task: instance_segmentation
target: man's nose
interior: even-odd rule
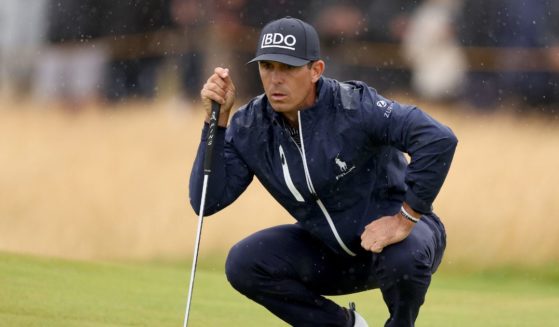
[[[282,71],[278,69],[274,69],[272,72],[271,77],[272,82],[276,84],[278,83],[282,83],[284,79],[284,75]]]

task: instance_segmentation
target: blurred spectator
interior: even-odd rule
[[[499,26],[502,22],[501,18],[502,14],[501,9],[504,5],[504,0],[464,0],[463,8],[459,17],[458,30],[459,39],[462,46],[471,47],[494,47],[501,46],[499,42]],[[495,107],[495,102],[499,96],[498,92],[499,86],[499,79],[496,73],[489,71],[470,71],[467,78],[466,93],[468,99],[475,107],[482,108],[490,108]]]
[[[47,43],[41,53],[37,63],[34,85],[34,95],[36,99],[45,101],[58,100],[75,107],[79,107],[85,103],[94,100],[98,94],[102,79],[102,69],[107,57],[106,50],[98,44],[91,41],[100,35],[100,13],[104,11],[103,2],[95,0],[50,0],[48,4],[48,14]]]
[[[105,95],[109,101],[118,101],[130,98],[151,99],[157,95],[157,83],[158,71],[163,61],[163,53],[157,49],[157,36],[153,33],[171,25],[170,10],[170,0],[132,0],[130,1],[109,1],[109,9],[103,14],[104,28],[103,35],[112,36],[113,54],[106,72],[106,82]]]
[[[367,16],[369,34],[368,40],[372,42],[391,44],[401,44],[412,14],[421,4],[424,0],[373,0],[368,8],[368,18]],[[410,80],[410,70],[399,67],[392,67],[389,61],[386,66],[374,68],[371,75],[367,80],[374,84],[381,91],[391,89],[405,89],[409,88]],[[399,55],[399,53],[394,53],[393,56]]]
[[[540,57],[537,50],[549,46],[545,41],[546,29],[548,19],[557,20],[549,15],[552,1],[538,0],[529,2],[522,0],[465,0],[460,26],[460,38],[462,45],[470,47],[481,47],[506,48],[506,51],[494,51],[489,54],[494,58],[481,58],[489,63],[493,59],[496,67],[488,67],[484,70],[474,71],[469,72],[467,92],[468,98],[475,106],[486,110],[490,110],[497,107],[498,101],[507,98],[515,98],[528,105],[538,106],[549,102],[557,91],[552,80],[552,74],[542,67],[532,68],[536,64],[546,59]]]
[[[45,36],[44,33],[46,22],[46,16],[47,0],[2,0],[0,4],[0,96],[7,97],[18,95],[29,89],[33,71],[32,67]]]
[[[546,17],[547,22],[547,34],[546,38],[547,44],[547,60],[549,61],[551,68],[556,74],[559,73],[559,19],[556,18],[559,17],[559,2],[554,2],[548,13]],[[557,79],[554,80],[557,81]]]
[[[205,55],[203,44],[204,42],[204,29],[207,25],[207,1],[199,0],[172,0],[170,9],[173,22],[181,29],[181,38],[186,45],[184,50],[178,54],[177,63],[180,85],[181,95],[187,99],[196,101],[199,97],[199,91],[203,83],[202,74],[205,63],[204,59]]]
[[[340,49],[344,49],[344,45],[353,41],[365,39],[367,30],[367,12],[365,9],[370,1],[360,0],[330,1],[332,0],[322,1],[315,0],[310,2],[312,7],[309,11],[311,14],[310,21],[316,28],[321,38],[321,55],[326,64],[327,70],[326,74],[337,79],[344,80],[355,78],[360,69],[354,69],[353,65],[341,61],[343,57],[336,54]],[[358,54],[354,54],[357,58]]]
[[[516,96],[527,105],[538,106],[549,103],[553,92],[553,87],[550,83],[551,79],[551,73],[540,68],[532,69],[528,67],[524,69],[518,69],[533,59],[540,61],[544,58],[536,58],[537,52],[528,52],[521,49],[537,50],[546,46],[544,36],[546,32],[546,16],[550,3],[545,0],[534,0],[529,2],[524,0],[507,0],[504,7],[503,23],[500,27],[498,36],[504,46],[515,49],[520,48],[521,50],[506,51],[505,56],[501,59],[504,64],[505,71],[501,76],[501,82],[505,90],[510,90],[508,96]]]
[[[368,8],[368,28],[370,35],[369,40],[376,42],[380,42],[397,43],[401,42],[403,38],[412,13],[420,6],[423,1],[419,0],[372,0]]]
[[[313,23],[321,34],[322,57],[328,64],[328,75],[339,79],[358,78],[370,83],[373,81],[386,88],[405,83],[409,75],[400,68],[384,67],[364,68],[359,61],[361,57],[376,56],[370,49],[351,47],[359,53],[351,53],[342,46],[355,41],[377,41],[399,43],[408,18],[419,2],[406,0],[389,1],[385,0],[322,0],[304,1],[284,0],[276,1],[236,0],[231,2],[220,0],[216,0],[216,12],[224,11],[228,13],[226,20],[236,22],[223,24],[235,48],[245,50],[233,54],[232,60],[243,64],[252,57],[258,35],[257,31],[268,21],[287,16],[303,18]],[[246,67],[243,76],[244,84],[248,84],[249,88],[238,87],[244,95],[247,89],[259,87],[258,77],[250,67]],[[346,56],[334,55],[334,52],[345,51]],[[237,10],[241,10],[240,21],[236,18]],[[244,30],[242,26],[248,26],[249,30]],[[222,46],[228,42],[219,42]],[[242,28],[237,27],[240,23]]]
[[[407,88],[409,83],[409,71],[403,67],[392,64],[398,60],[384,59],[398,57],[399,53],[395,50],[402,40],[407,25],[411,14],[422,1],[396,0],[375,0],[371,1],[357,0],[333,1],[320,1],[316,0],[311,2],[311,17],[310,21],[314,23],[322,38],[323,52],[323,58],[327,63],[328,70],[327,74],[341,80],[350,78],[362,80],[381,90],[393,88]],[[369,61],[371,57],[382,63],[369,66],[363,65],[363,59]],[[369,48],[366,43],[373,43],[377,46],[373,49],[385,52],[378,53]],[[360,42],[365,42],[361,47],[354,46]],[[345,62],[332,62],[341,58]]]
[[[545,37],[546,47],[546,57],[551,69],[551,76],[550,85],[553,90],[552,98],[551,100],[554,104],[559,105],[559,18],[559,1],[549,1],[549,9],[546,15],[546,33]]]
[[[207,61],[207,68],[213,72],[213,67],[229,67],[240,66],[239,57],[239,48],[243,39],[244,27],[241,18],[241,12],[246,4],[247,0],[214,0],[209,2],[209,23],[204,42],[207,50],[207,55],[205,58]],[[237,90],[240,94],[244,94],[243,84],[244,80],[244,75],[243,79],[238,81]],[[233,76],[242,76],[240,72],[236,71],[232,71]],[[210,74],[203,73],[205,77]]]
[[[426,0],[413,14],[408,25],[403,41],[403,48],[406,59],[410,63],[412,72],[412,87],[420,96],[433,100],[450,100],[455,99],[459,96],[464,84],[467,65],[465,56],[457,41],[454,28],[456,12],[459,8],[459,3],[454,0]]]
[[[0,6],[0,91],[4,94],[25,89],[27,80],[32,80],[31,89],[36,99],[47,100],[60,99],[77,106],[96,99],[100,93],[113,102],[134,97],[150,99],[157,95],[160,69],[166,56],[175,60],[182,98],[197,101],[199,89],[208,70],[219,65],[240,67],[232,74],[242,76],[237,86],[240,96],[261,91],[257,70],[251,65],[244,65],[253,55],[259,31],[266,22],[286,16],[302,18],[314,23],[322,38],[322,58],[329,63],[327,75],[340,79],[358,78],[382,90],[412,86],[420,95],[433,99],[452,98],[462,91],[477,108],[493,108],[501,98],[518,98],[525,104],[536,106],[559,101],[558,71],[559,63],[559,2],[547,0],[414,0],[314,0],[310,1],[282,0],[137,0],[122,1],[101,0],[2,0]],[[466,67],[460,45],[470,47],[468,54],[483,54],[478,65],[468,72],[464,88],[461,83]],[[411,70],[401,65],[397,49],[401,43]],[[40,52],[35,49],[42,36],[48,43]],[[492,51],[496,48],[512,50]],[[463,2],[461,10],[455,8]]]
[[[306,18],[309,14],[309,1],[291,0],[248,0],[242,9],[241,14],[242,23],[251,28],[254,33],[258,34],[261,28],[267,23],[273,20],[289,16],[297,18]]]

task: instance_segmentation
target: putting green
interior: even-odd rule
[[[188,263],[98,263],[69,261],[0,253],[0,326],[174,326],[182,326],[190,270]],[[559,326],[559,280],[556,273],[540,272],[516,272],[509,269],[494,271],[490,273],[455,273],[441,272],[436,276],[417,324],[417,326]],[[285,326],[264,309],[235,292],[227,283],[220,264],[200,266],[197,276],[189,326]],[[333,298],[336,302],[345,305],[349,301],[355,301],[361,314],[374,326],[382,325],[387,313],[378,290],[353,295]]]

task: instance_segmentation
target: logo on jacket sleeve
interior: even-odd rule
[[[383,109],[384,111],[383,116],[386,118],[390,118],[390,116],[393,110],[394,104],[393,102],[389,104],[384,100],[378,100],[376,103],[377,107]]]
[[[338,180],[348,174],[353,170],[355,169],[355,165],[351,165],[351,167],[349,167],[347,163],[343,160],[339,158],[339,154],[340,156],[339,152],[338,154],[334,160],[335,164],[337,165],[339,170],[340,170],[341,174],[336,175],[336,180]]]

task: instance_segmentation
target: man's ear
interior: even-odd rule
[[[315,83],[319,80],[323,73],[325,68],[325,62],[321,60],[314,61],[311,67],[312,78],[312,82]]]

